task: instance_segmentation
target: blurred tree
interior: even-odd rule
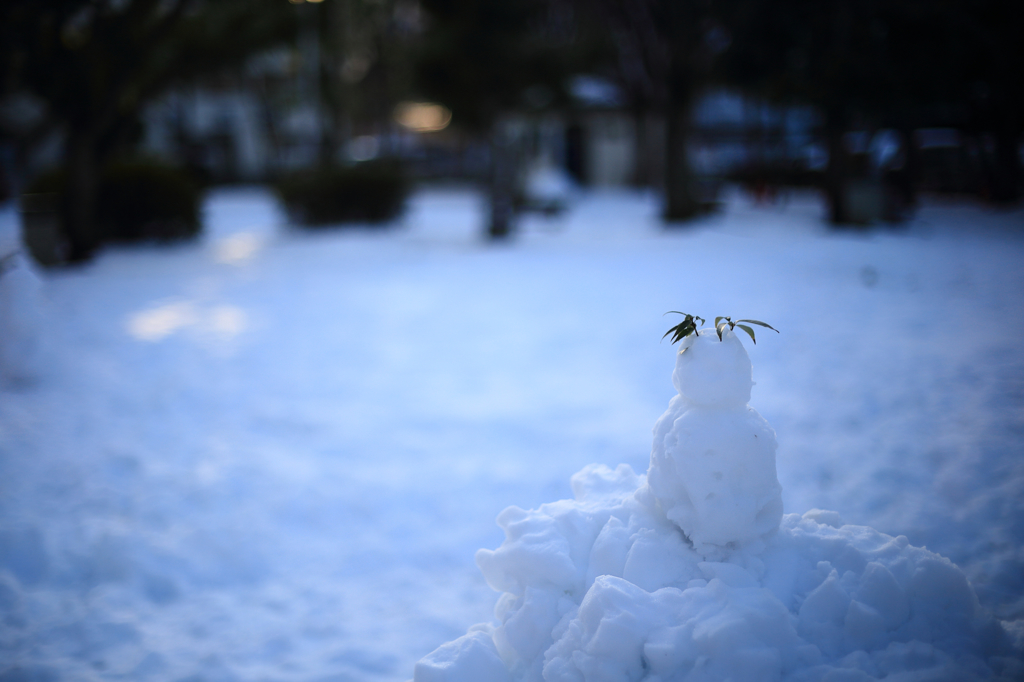
[[[652,112],[663,112],[668,101],[670,67],[671,63],[671,46],[659,24],[659,3],[655,0],[599,0],[595,2],[584,0],[561,0],[572,3],[581,19],[590,19],[588,23],[592,30],[607,36],[607,43],[611,46],[610,55],[601,55],[604,59],[594,66],[605,72],[621,87],[634,120],[636,163],[633,182],[639,186],[660,184],[660,179],[654,177],[644,153],[648,146],[647,135],[647,120]]]
[[[663,217],[669,221],[686,220],[701,212],[703,207],[688,160],[687,146],[690,135],[691,110],[699,94],[715,79],[714,65],[731,41],[719,4],[706,0],[574,0],[580,14],[596,15],[610,36],[617,55],[616,79],[623,87],[634,115],[637,139],[639,182],[644,183],[654,180],[644,175],[645,125],[650,111],[663,112],[666,123],[665,165]]]
[[[95,225],[99,167],[129,142],[142,107],[173,84],[237,65],[253,52],[290,38],[295,28],[294,8],[280,0],[6,0],[0,8],[0,72],[4,77],[0,94],[29,93],[45,105],[37,130],[58,129],[63,133],[68,185],[68,204],[65,220],[72,260],[86,260],[98,245]]]
[[[511,230],[515,160],[508,138],[499,123],[502,115],[527,108],[531,94],[541,93],[552,103],[564,101],[564,85],[568,75],[576,71],[575,37],[572,17],[564,12],[564,5],[543,0],[423,0],[422,5],[430,16],[417,58],[416,85],[421,94],[446,105],[453,113],[453,124],[489,136],[492,168],[489,189],[491,211],[488,233],[493,239],[507,236]]]
[[[909,144],[914,127],[941,125],[987,125],[996,134],[1001,181],[999,195],[1010,199],[1019,196],[1020,161],[1017,152],[1023,111],[1020,36],[1024,28],[1021,3],[953,0],[721,0],[727,8],[734,43],[726,55],[725,71],[728,80],[776,101],[800,101],[813,104],[822,112],[829,156],[825,187],[833,223],[848,223],[850,214],[845,189],[852,171],[842,135],[852,127],[889,126],[901,129]],[[909,161],[913,166],[913,145],[908,144]]]
[[[316,31],[315,39],[319,45],[320,95],[325,110],[321,162],[336,161],[337,150],[344,148],[354,129],[372,130],[383,144],[382,155],[390,155],[394,150],[386,148],[391,136],[386,135],[395,106],[410,90],[412,78],[412,47],[421,27],[418,5],[410,0],[330,0],[305,7],[308,12],[303,32]]]
[[[998,202],[1014,202],[1020,200],[1024,191],[1024,170],[1021,157],[1022,133],[1024,126],[1024,50],[1021,43],[1024,32],[1024,3],[999,0],[977,0],[973,2],[955,3],[954,8],[960,10],[954,13],[966,38],[969,61],[961,88],[961,96],[969,99],[973,126],[975,130],[992,132],[995,146],[992,173],[989,183],[990,198]]]
[[[634,141],[636,156],[633,183],[641,187],[661,185],[662,178],[656,177],[646,153],[650,145],[648,139],[648,121],[652,113],[664,111],[668,96],[670,47],[661,37],[650,2],[622,2],[615,0],[603,0],[594,3],[575,0],[581,13],[595,15],[601,26],[608,34],[614,49],[614,80],[621,85],[634,120]]]

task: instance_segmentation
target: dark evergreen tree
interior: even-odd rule
[[[0,8],[0,67],[4,77],[2,94],[27,92],[46,105],[39,129],[59,129],[64,135],[68,204],[64,221],[73,261],[87,259],[97,246],[96,215],[99,169],[120,148],[137,123],[141,108],[173,84],[240,64],[250,53],[289,38],[294,31],[294,7],[278,0],[7,0]]]

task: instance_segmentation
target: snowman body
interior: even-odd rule
[[[647,484],[665,515],[681,529],[697,552],[708,558],[722,558],[734,549],[759,539],[777,529],[782,515],[781,487],[777,478],[775,458],[777,443],[773,428],[748,403],[753,382],[749,356],[732,330],[725,331],[720,341],[714,329],[705,329],[682,340],[672,380],[679,393],[656,424]]]

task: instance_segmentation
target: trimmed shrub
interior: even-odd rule
[[[369,161],[352,167],[322,166],[293,173],[281,179],[275,187],[294,221],[312,227],[348,222],[362,222],[379,223],[395,217],[402,211],[409,187],[400,165],[389,161]]]
[[[147,240],[167,241],[195,237],[199,232],[200,192],[197,185],[187,173],[170,166],[143,161],[112,164],[102,176],[97,208],[97,219],[104,240],[124,242]]]
[[[110,242],[167,241],[189,238],[198,234],[201,228],[199,217],[201,194],[196,184],[186,172],[158,162],[136,160],[111,163],[101,172],[96,207],[96,232],[98,244]],[[63,262],[68,240],[65,227],[67,175],[65,169],[56,169],[37,176],[26,188],[22,200],[26,244],[37,261],[45,265],[54,265]]]
[[[737,182],[749,187],[756,187],[764,185],[779,187],[794,187],[809,188],[822,186],[824,175],[823,171],[809,169],[793,162],[774,162],[776,163],[753,164],[737,168],[727,174],[727,179],[733,182]]]

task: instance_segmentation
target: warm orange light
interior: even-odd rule
[[[415,132],[432,132],[442,130],[448,126],[452,117],[452,112],[440,104],[419,102],[402,102],[396,108],[394,117],[397,122],[404,127]]]

